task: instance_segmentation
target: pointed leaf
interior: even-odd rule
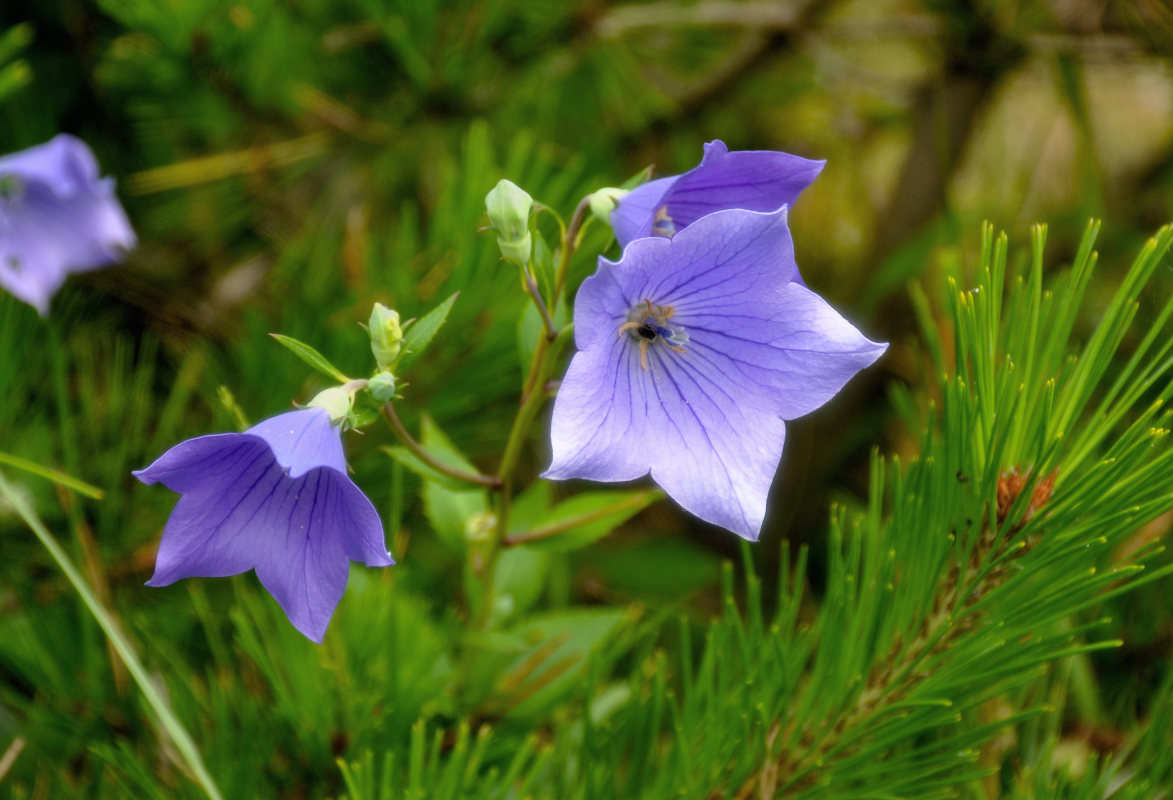
[[[347,383],[350,379],[328,361],[324,356],[311,346],[291,337],[276,333],[269,333],[270,336],[290,350],[308,365],[342,383]]]
[[[420,357],[445,321],[459,293],[456,292],[422,317],[417,320],[405,329],[403,351],[396,365],[398,372]]]

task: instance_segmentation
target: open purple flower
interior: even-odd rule
[[[100,178],[96,161],[88,146],[73,136],[62,134],[43,144],[0,158],[0,286],[37,309],[42,316],[47,315],[51,298],[69,274],[112,264],[136,244],[135,235],[115,195],[113,178]]]
[[[631,240],[656,235],[670,237],[710,213],[728,208],[770,212],[794,203],[798,196],[820,173],[826,161],[810,160],[778,151],[729,151],[722,141],[715,140],[704,146],[702,162],[689,172],[648,182],[625,195],[611,214],[610,220],[620,247],[626,247]]]
[[[372,566],[387,566],[394,563],[386,549],[381,521],[370,501],[347,476],[340,431],[325,409],[313,407],[288,412],[259,423],[245,432],[199,436],[174,446],[147,468],[132,473],[147,485],[160,482],[182,495],[166,525],[158,553],[155,572],[148,585],[165,586],[186,577],[223,577],[254,569],[263,585],[282,607],[293,626],[319,644],[346,586],[350,559]]]
[[[687,511],[751,540],[759,538],[768,492],[782,453],[786,421],[803,415],[829,401],[855,373],[874,362],[887,346],[869,341],[815,293],[793,280],[797,272],[784,207],[769,213],[726,209],[705,216],[670,238],[649,237],[631,241],[618,263],[600,259],[598,271],[582,283],[574,305],[576,352],[556,397],[551,434],[553,459],[546,478],[626,482],[648,474]]]

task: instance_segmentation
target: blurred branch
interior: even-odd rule
[[[725,59],[707,71],[706,77],[691,81],[683,87],[664,87],[663,72],[657,76],[661,85],[676,100],[676,109],[650,122],[650,130],[675,118],[683,117],[721,97],[728,87],[735,86],[742,77],[750,73],[768,56],[785,49],[792,35],[813,28],[819,17],[831,4],[831,0],[809,0],[786,3],[729,3],[712,0],[685,9],[665,3],[618,8],[601,20],[596,28],[601,38],[616,37],[623,32],[646,27],[722,26],[743,28],[744,37]]]
[[[0,758],[0,781],[2,781],[9,770],[18,757],[25,746],[25,739],[18,735]]]
[[[131,175],[128,182],[130,191],[135,194],[145,194],[179,188],[184,188],[212,182],[235,176],[255,173],[300,162],[323,154],[329,149],[330,137],[321,132],[315,132],[291,140],[256,146],[248,149],[206,156],[150,169]]]
[[[802,0],[787,2],[754,0],[750,2],[724,2],[720,0],[709,0],[683,7],[678,2],[662,2],[617,7],[598,20],[596,31],[602,38],[616,38],[633,29],[696,26],[726,26],[750,28],[764,32],[792,29],[815,0]]]

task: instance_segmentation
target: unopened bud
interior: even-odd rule
[[[498,244],[504,257],[523,265],[528,264],[532,250],[532,239],[529,229],[529,219],[533,206],[533,201],[531,196],[511,181],[503,179],[485,196],[486,209],[490,222],[498,237]]]
[[[593,215],[609,226],[611,214],[618,205],[619,201],[629,192],[623,189],[614,187],[604,187],[591,194],[588,200]]]
[[[395,392],[395,380],[393,375],[389,372],[379,372],[370,379],[367,383],[367,389],[374,400],[379,403],[385,403],[393,399]]]
[[[336,386],[325,390],[319,393],[309,402],[308,407],[317,407],[325,409],[328,413],[332,422],[338,424],[345,420],[350,413],[352,400],[350,393],[341,387]]]
[[[398,312],[388,308],[376,302],[370,317],[368,329],[371,341],[371,349],[380,370],[387,369],[392,366],[400,353],[404,337],[400,324]]]

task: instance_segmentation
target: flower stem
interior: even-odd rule
[[[581,234],[589,207],[589,195],[580,200],[574,212],[569,225],[564,234],[559,262],[556,273],[553,301],[553,307],[556,309],[564,287],[571,257],[581,242]]]
[[[525,278],[526,291],[531,296],[540,315],[543,321],[546,339],[551,340],[555,338],[558,332],[553,321],[537,285],[527,271]]]
[[[186,764],[192,778],[212,800],[222,800],[222,796],[203,762],[195,743],[159,693],[127,640],[108,611],[101,605],[80,573],[23,497],[0,475],[0,492],[38,538],[73,586],[123,661],[167,735],[171,738]]]
[[[478,554],[479,562],[474,572],[481,578],[481,601],[476,625],[483,629],[488,623],[491,613],[494,589],[493,574],[497,558],[506,541],[511,505],[513,476],[531,424],[547,398],[545,385],[562,349],[573,336],[573,325],[566,325],[551,342],[541,338],[526,383],[521,404],[513,423],[497,473],[499,482],[495,524],[492,537],[483,551]]]
[[[381,407],[381,412],[388,422],[392,430],[400,441],[419,459],[429,467],[442,474],[460,481],[494,489],[502,487],[499,477],[478,473],[469,472],[452,467],[440,461],[427,452],[410,434],[406,429],[397,414],[392,403],[389,401]]]
[[[589,200],[589,195],[578,202],[569,225],[562,230],[562,243],[549,308],[543,303],[540,292],[530,277],[526,275],[526,290],[534,300],[542,316],[546,335],[539,339],[523,385],[520,405],[511,427],[496,475],[497,487],[496,521],[490,541],[476,553],[472,571],[480,579],[481,599],[476,616],[476,627],[483,629],[488,625],[493,604],[495,564],[502,548],[508,546],[507,539],[514,473],[532,422],[548,397],[546,384],[563,348],[573,335],[573,325],[567,325],[559,331],[554,325],[551,312],[557,310],[565,285],[573,253],[581,243],[584,226],[588,220]]]

